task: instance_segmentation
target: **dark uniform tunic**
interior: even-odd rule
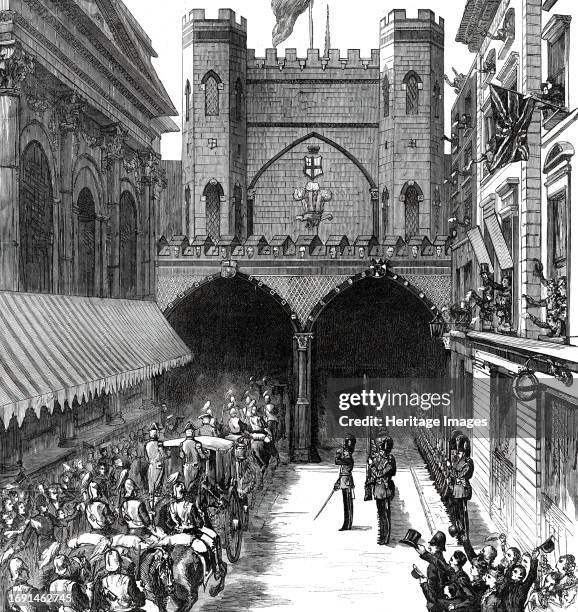
[[[348,451],[343,451],[342,453],[338,454],[335,460],[335,464],[340,466],[340,470],[338,479],[335,484],[335,489],[348,490],[353,490],[355,485],[354,484],[352,473],[354,465],[353,455]]]
[[[392,499],[394,488],[391,478],[396,475],[396,463],[395,458],[392,454],[387,454],[383,451],[379,451],[370,455],[369,466],[369,479],[373,486],[373,495],[374,499]]]

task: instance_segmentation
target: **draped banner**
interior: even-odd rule
[[[273,46],[277,46],[285,40],[292,34],[294,26],[298,17],[307,10],[312,0],[272,0],[272,8],[277,21],[273,31]]]
[[[519,161],[527,161],[529,157],[528,132],[536,102],[534,98],[529,97],[514,91],[505,89],[494,85],[490,85],[490,98],[496,132],[495,145],[492,151],[487,152],[485,156],[487,160],[490,174],[507,165]]]

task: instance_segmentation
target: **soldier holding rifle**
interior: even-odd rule
[[[395,486],[392,479],[396,472],[396,463],[395,458],[391,453],[393,446],[393,439],[388,436],[377,438],[368,458],[367,477],[366,485],[372,486],[372,495],[376,502],[378,517],[378,545],[384,545],[389,543],[391,530],[391,518],[390,503],[394,496]]]

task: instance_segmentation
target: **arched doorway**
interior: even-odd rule
[[[19,209],[20,242],[19,257],[19,265],[20,289],[27,292],[48,293],[52,291],[53,239],[53,197],[51,173],[48,160],[40,144],[34,140],[26,148],[21,157],[20,170]]]
[[[133,298],[137,296],[137,228],[136,205],[132,195],[129,191],[124,191],[121,196],[120,203],[120,238],[120,296],[124,298]]]
[[[314,337],[312,351],[312,403],[311,424],[313,445],[322,442],[325,435],[324,430],[327,381],[331,378],[360,379],[365,375],[370,379],[388,378],[437,378],[445,376],[447,369],[446,352],[440,340],[431,338],[429,324],[432,319],[432,312],[421,299],[404,286],[389,278],[378,279],[367,277],[356,282],[348,289],[340,293],[322,310],[313,327]]]
[[[78,283],[78,291],[80,295],[87,296],[95,296],[95,290],[96,246],[96,219],[95,202],[91,191],[85,187],[80,191],[77,202],[78,212],[78,268],[79,272]]]
[[[224,400],[223,394],[230,388],[240,393],[246,388],[250,375],[259,378],[266,376],[289,389],[292,367],[292,348],[293,326],[289,313],[271,295],[269,291],[239,275],[232,279],[218,278],[202,285],[184,297],[167,314],[168,320],[190,349],[193,355],[192,364],[166,374],[160,395],[169,400],[172,405],[179,405],[184,411],[192,409],[196,413],[206,400],[210,399],[219,411]]]

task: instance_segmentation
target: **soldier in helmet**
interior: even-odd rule
[[[151,518],[147,510],[145,503],[139,498],[138,489],[135,482],[128,477],[123,484],[122,499],[120,506],[119,523],[126,525],[129,534],[138,536],[142,538],[147,537],[151,532]]]
[[[105,553],[105,567],[106,575],[96,582],[95,588],[93,609],[114,612],[139,612],[145,604],[145,595],[138,586],[134,577],[124,572],[122,568],[122,560],[120,554],[115,548]]]
[[[82,587],[73,577],[73,573],[70,561],[65,555],[57,555],[53,562],[55,575],[55,579],[51,582],[48,591],[53,596],[55,603],[61,604],[58,607],[59,612],[83,612],[89,609],[89,599]]]
[[[340,466],[339,477],[334,486],[334,490],[342,490],[344,513],[344,521],[342,526],[338,531],[351,530],[353,519],[353,506],[354,484],[352,473],[354,465],[353,454],[355,450],[356,440],[355,436],[349,435],[344,440],[342,449],[339,449],[336,454],[335,464]]]
[[[8,568],[12,584],[11,588],[7,591],[6,595],[5,610],[9,612],[47,612],[47,606],[39,601],[40,591],[34,587],[29,583],[30,571],[22,559],[18,557],[14,557],[9,561]]]
[[[474,463],[470,456],[471,448],[470,439],[464,435],[457,438],[457,451],[451,463],[450,469],[451,479],[453,486],[452,492],[453,494],[454,514],[458,539],[462,541],[469,538],[469,521],[467,503],[472,498],[472,490],[470,482],[474,472]]]
[[[184,484],[187,491],[191,490],[191,485],[196,482],[198,476],[202,465],[202,460],[209,458],[209,452],[204,450],[200,442],[194,441],[194,428],[193,424],[189,422],[185,428],[185,439],[180,446],[180,457],[183,463],[183,468]]]
[[[165,467],[164,462],[165,459],[162,444],[159,439],[159,428],[157,424],[153,423],[149,430],[149,440],[145,448],[145,454],[148,464],[148,471],[147,475],[150,504],[151,508],[154,509],[161,493]]]
[[[368,482],[373,488],[373,496],[376,501],[378,517],[378,545],[384,545],[389,543],[391,528],[390,502],[394,497],[395,486],[392,479],[396,472],[396,463],[395,458],[391,453],[393,446],[393,439],[388,436],[377,438],[374,448],[368,458],[368,469],[367,474]]]

